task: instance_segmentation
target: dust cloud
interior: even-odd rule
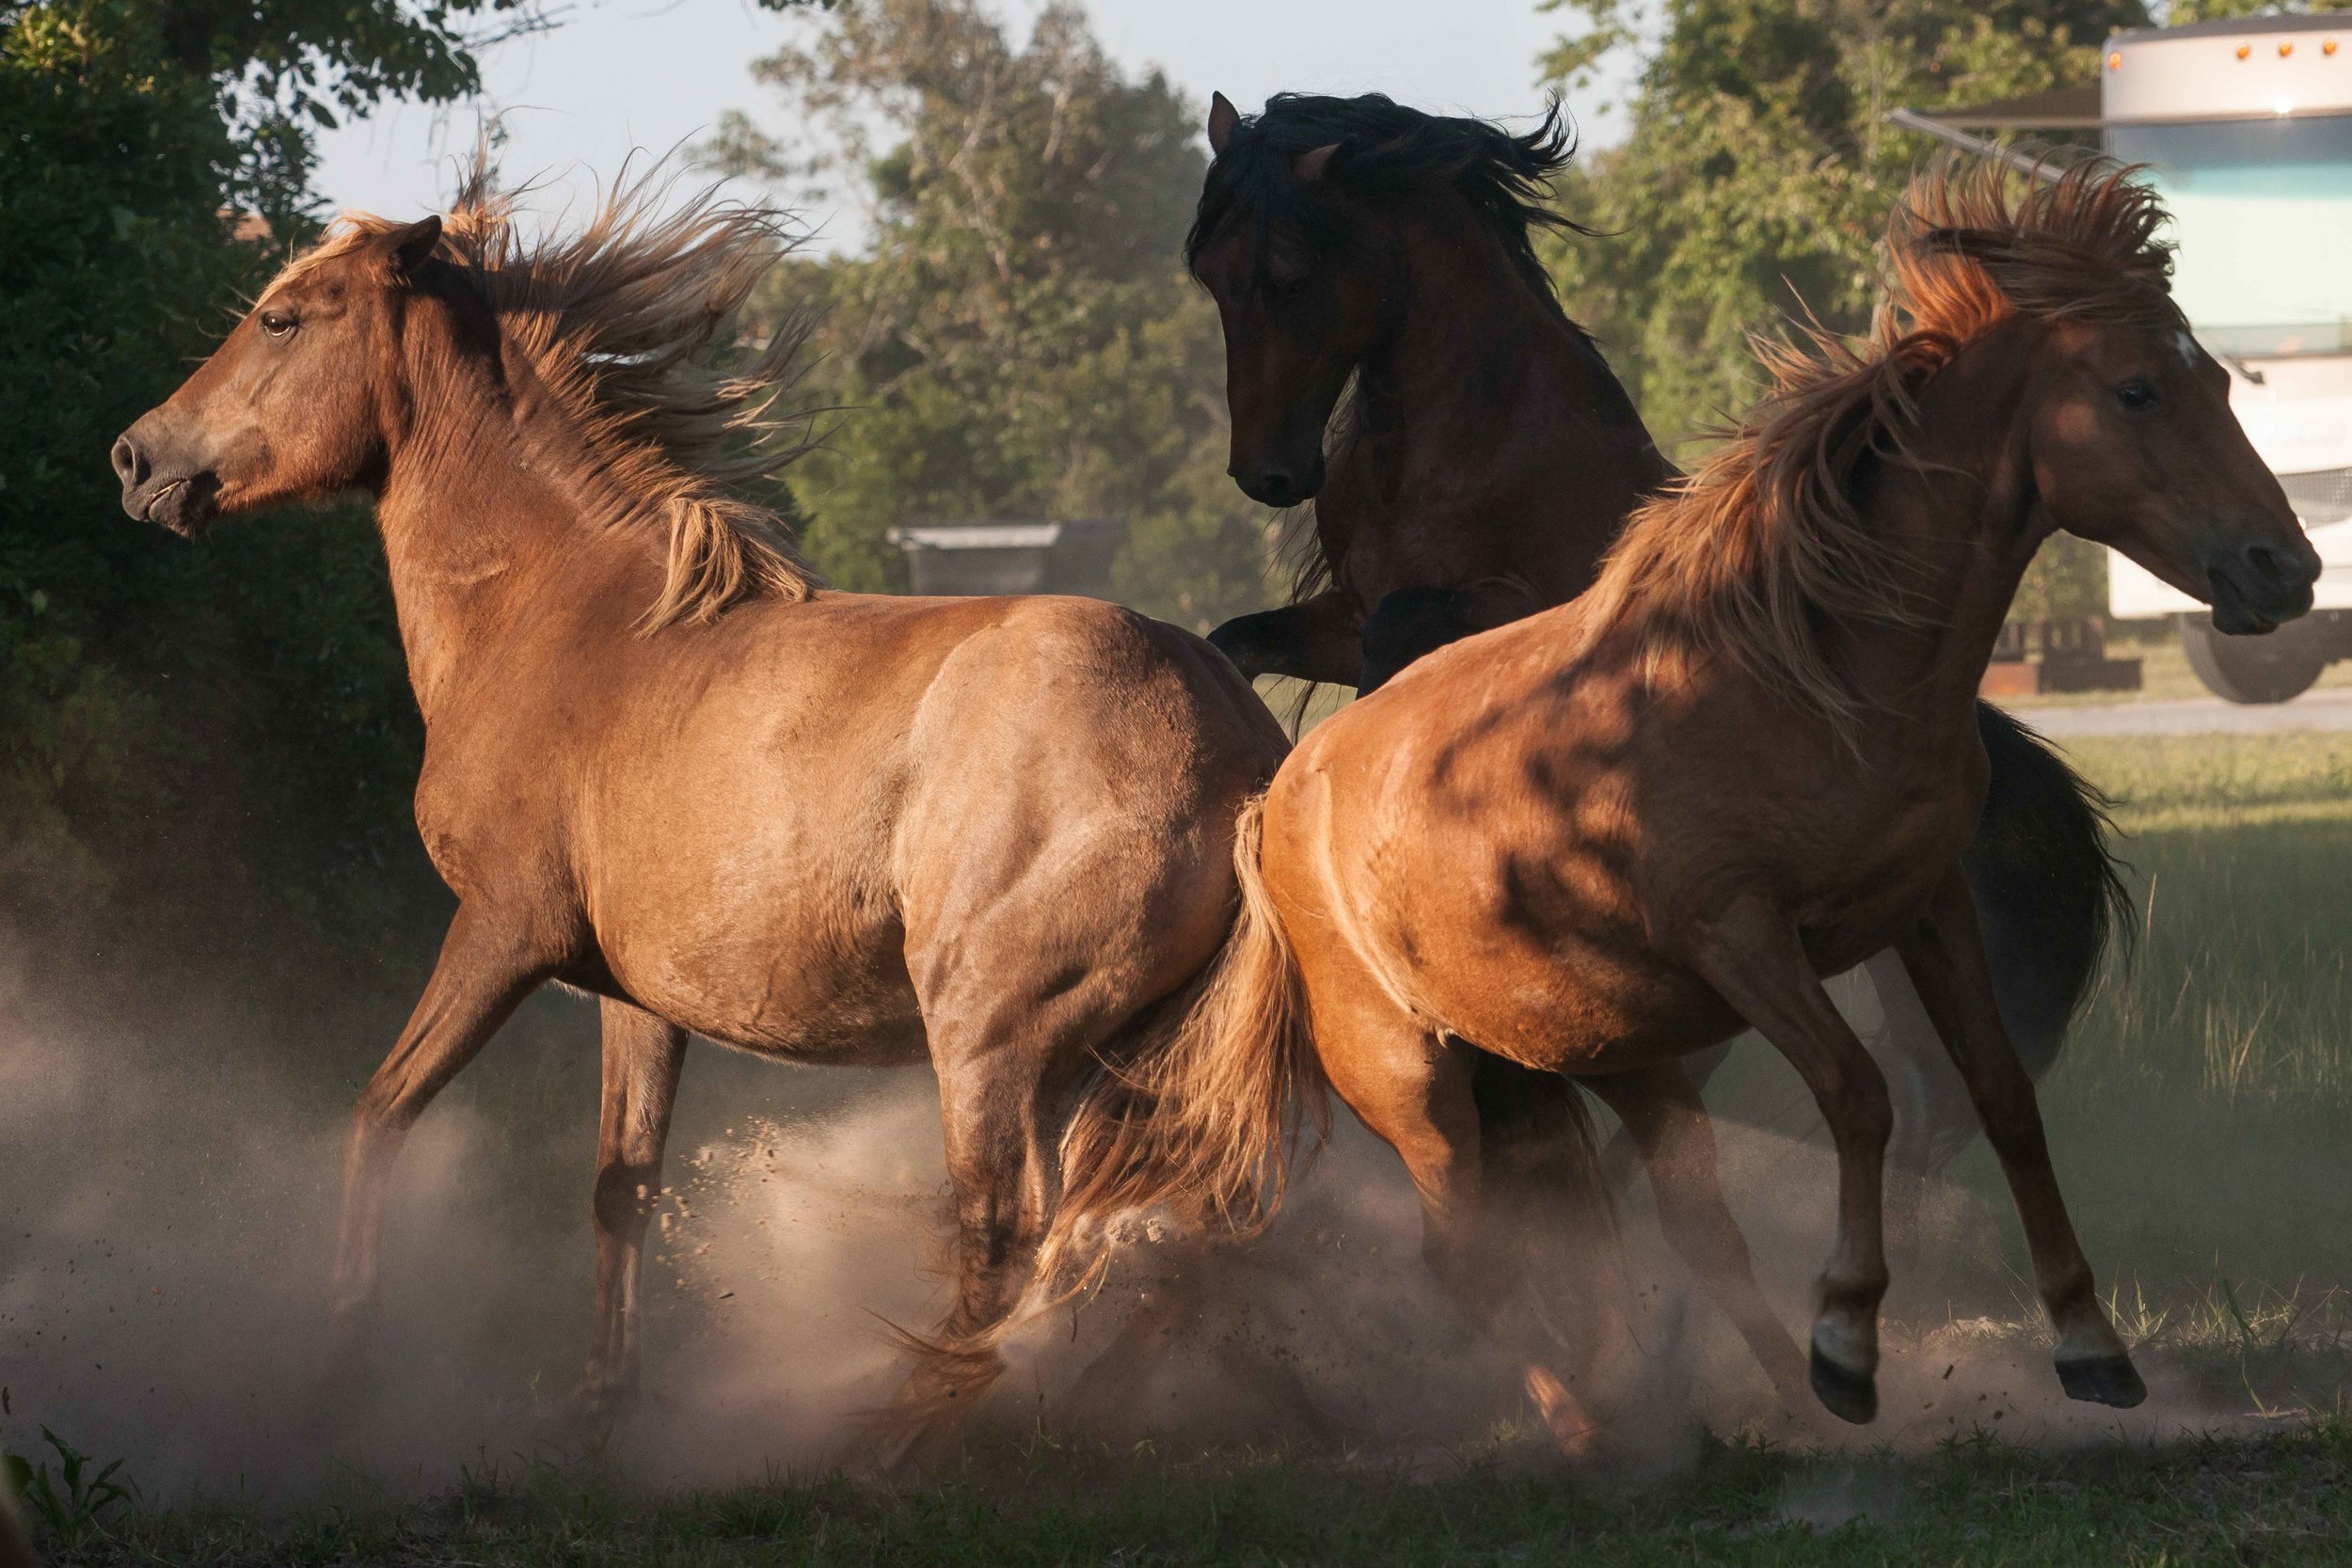
[[[900,1371],[885,1323],[928,1326],[946,1302],[939,1250],[948,1213],[933,1085],[927,1073],[782,1068],[695,1046],[646,1275],[645,1399],[617,1428],[584,1430],[568,1398],[587,1343],[592,1257],[587,1211],[596,1103],[595,1012],[574,1000],[536,1001],[425,1116],[402,1160],[385,1246],[386,1291],[376,1386],[358,1405],[318,1403],[329,1353],[325,1291],[347,1100],[398,1024],[382,1006],[262,1021],[201,988],[76,982],[0,942],[0,1444],[32,1455],[43,1424],[88,1453],[123,1460],[151,1500],[224,1492],[282,1502],[349,1490],[396,1496],[536,1458],[612,1464],[641,1483],[715,1482],[823,1470],[857,1455],[864,1415],[888,1402]],[[1527,1416],[1518,1369],[1463,1322],[1422,1264],[1418,1210],[1393,1155],[1345,1123],[1262,1243],[1207,1248],[1143,1220],[1111,1281],[1097,1296],[1041,1315],[1019,1334],[977,1435],[1017,1440],[1041,1430],[1123,1448],[1304,1446],[1402,1468],[1457,1466],[1471,1450],[1555,1465]],[[1985,1317],[2020,1315],[2007,1211],[1956,1187],[1931,1196],[1928,1244],[1888,1325],[1881,1421],[1860,1430],[1782,1409],[1739,1341],[1662,1246],[1640,1182],[1623,1203],[1622,1239],[1591,1260],[1609,1307],[1563,1330],[1593,1337],[1611,1449],[1671,1469],[1715,1432],[1804,1443],[1915,1446],[1979,1430],[2045,1443],[2212,1430],[2226,1418],[2163,1383],[2137,1413],[2068,1405],[2041,1350],[1983,1330]],[[1723,1174],[1775,1306],[1802,1338],[1810,1275],[1827,1252],[1835,1181],[1827,1151],[1795,1135],[1723,1124]],[[1742,1097],[1769,1108],[1788,1085],[1764,1083]]]

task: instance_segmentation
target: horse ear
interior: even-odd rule
[[[442,234],[442,220],[437,214],[428,216],[394,230],[386,236],[384,242],[392,275],[396,280],[405,281],[413,277],[432,254]]]
[[[1294,159],[1292,166],[1295,179],[1301,184],[1313,184],[1322,180],[1332,158],[1343,143],[1333,142],[1300,154]]]
[[[1232,103],[1220,92],[1213,92],[1207,129],[1209,142],[1214,154],[1222,156],[1239,122],[1240,116]]]

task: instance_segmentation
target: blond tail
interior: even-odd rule
[[[1279,1204],[1303,1109],[1322,1132],[1328,1126],[1325,1086],[1311,1037],[1299,969],[1262,880],[1259,865],[1264,796],[1248,800],[1237,817],[1234,860],[1241,902],[1234,927],[1200,985],[1196,999],[1165,1029],[1152,1031],[1131,1059],[1105,1065],[1082,1093],[1062,1139],[1064,1194],[1040,1248],[1039,1278],[1051,1283],[1073,1270],[1081,1285],[1097,1279],[1110,1259],[1107,1223],[1120,1214],[1166,1206],[1245,1235],[1263,1228]]]

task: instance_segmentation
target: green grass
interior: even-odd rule
[[[641,1498],[553,1466],[488,1474],[444,1497],[403,1507],[358,1501],[288,1515],[217,1504],[138,1516],[56,1554],[56,1563],[294,1564],[667,1565],[798,1564],[1574,1564],[1581,1568],[1638,1564],[2185,1564],[2352,1560],[2352,1427],[2327,1419],[2262,1440],[2034,1452],[1971,1436],[1921,1459],[1791,1457],[1751,1447],[1718,1447],[1677,1480],[1644,1484],[1468,1466],[1448,1478],[1413,1480],[1332,1462],[1275,1457],[1176,1464],[1146,1456],[1098,1459],[1038,1449],[1016,1468],[896,1493],[833,1481]]]
[[[2072,747],[2076,762],[2118,800],[2117,820],[2144,912],[2144,929],[2129,968],[2114,971],[2074,1037],[2052,1090],[2092,1102],[2112,1095],[2144,1093],[2200,1108],[2252,1101],[2352,1108],[2352,735],[2280,735],[2084,740]]]
[[[2132,961],[2113,965],[2042,1098],[2078,1228],[2144,1365],[2239,1436],[2141,1448],[2115,1442],[2036,1450],[1972,1433],[1930,1450],[1824,1455],[1718,1439],[1672,1474],[1565,1471],[1523,1433],[1406,1475],[1382,1455],[1104,1453],[998,1440],[954,1480],[890,1490],[830,1479],[708,1492],[647,1492],[592,1465],[492,1461],[433,1497],[394,1501],[355,1480],[338,1496],[292,1507],[215,1502],[123,1508],[49,1550],[55,1562],[498,1564],[1364,1563],[2121,1563],[2352,1562],[2352,1430],[2341,1395],[2352,1377],[2352,736],[2282,736],[2077,741],[2074,759],[2119,800],[2118,821],[2149,920]],[[1979,1148],[1959,1170],[1981,1255],[1957,1258],[1958,1286],[1931,1311],[1914,1303],[1887,1325],[1890,1350],[1979,1339],[2006,1352],[2042,1338],[1999,1174]]]
[[[2221,1398],[2328,1406],[2352,1365],[2344,1354],[2352,1307],[2352,736],[2292,735],[2080,740],[2069,747],[2078,766],[2117,798],[2121,842],[2146,920],[2135,950],[2112,963],[2041,1094],[2053,1148],[2078,1227],[2102,1277],[2121,1291],[2123,1323],[2157,1354],[2198,1365]],[[1962,1173],[1991,1213],[2007,1206],[1994,1162],[1980,1147],[1966,1156]],[[2039,1332],[2035,1319],[2021,1310],[2010,1326],[2020,1336]],[[2022,1250],[2010,1240],[2005,1262],[2023,1276]]]

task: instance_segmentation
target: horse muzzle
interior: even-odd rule
[[[135,428],[117,440],[111,453],[113,467],[121,483],[121,506],[134,520],[154,522],[185,538],[197,538],[219,514],[219,479],[211,469],[174,463],[160,463]]]
[[[2263,635],[2310,610],[2321,564],[2312,546],[2298,539],[2299,549],[2290,550],[2254,543],[2210,557],[2205,563],[2213,625],[2227,635]]]
[[[1299,505],[1317,495],[1325,482],[1326,465],[1319,450],[1310,464],[1300,467],[1283,465],[1243,466],[1237,463],[1229,468],[1229,474],[1249,499],[1268,507],[1282,509]]]

